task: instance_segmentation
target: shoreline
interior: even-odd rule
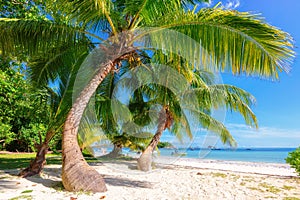
[[[201,159],[191,158],[179,158],[170,165],[174,165],[194,168],[226,171],[242,173],[250,173],[254,174],[282,176],[293,177],[297,177],[297,172],[296,174],[295,169],[291,168],[289,164],[262,162],[238,161],[226,160],[202,159]],[[157,162],[161,164],[165,164],[159,160]]]
[[[162,165],[174,165],[178,166],[195,168],[204,169],[210,169],[223,171],[227,171],[245,173],[259,174],[266,175],[274,175],[292,177],[297,177],[297,172],[296,174],[295,169],[291,168],[289,164],[285,163],[258,162],[247,161],[225,160],[198,158],[175,157],[169,156],[158,156],[153,158],[153,162]],[[126,154],[136,160],[140,155],[130,154]]]
[[[164,158],[156,161],[155,169],[150,172],[141,172],[136,169],[136,160],[126,161],[127,160],[103,161],[90,164],[104,177],[108,190],[107,192],[93,194],[85,192],[68,192],[64,190],[61,184],[61,165],[46,165],[42,175],[26,178],[22,178],[15,176],[18,170],[0,170],[0,199],[8,199],[18,197],[37,199],[69,199],[74,198],[79,199],[109,199],[154,199],[192,199],[196,200],[201,199],[252,199],[283,199],[286,197],[291,197],[300,198],[300,179],[287,164],[277,164],[231,161],[209,160],[198,160],[191,158],[182,158],[175,160],[168,160]]]

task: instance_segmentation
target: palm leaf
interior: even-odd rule
[[[246,12],[241,12],[229,10],[224,10],[220,8],[205,8],[196,13],[191,11],[187,12],[176,10],[165,15],[154,22],[152,26],[157,28],[143,30],[138,33],[136,40],[142,39],[149,48],[162,49],[169,52],[178,52],[189,62],[199,69],[213,69],[230,70],[234,74],[260,75],[274,78],[278,78],[278,71],[289,71],[289,66],[294,56],[293,45],[293,40],[289,34],[265,23],[260,16]],[[165,29],[171,29],[177,31],[176,33],[167,30]],[[189,36],[189,39],[183,36]]]
[[[55,49],[62,50],[57,47],[71,47],[71,45],[75,46],[77,41],[85,38],[86,32],[79,28],[76,28],[69,25],[62,24],[58,24],[48,20],[40,20],[38,21],[34,20],[16,19],[0,18],[0,48],[3,55],[11,55],[15,56],[20,54],[24,55],[35,56],[38,54],[45,52],[53,52]],[[59,54],[61,52],[55,52]]]
[[[201,126],[202,127],[218,135],[223,143],[225,144],[226,143],[230,145],[231,146],[236,146],[236,143],[234,139],[226,127],[220,122],[209,115],[199,110],[195,110],[189,109],[188,111],[189,115],[193,117],[193,119],[197,120],[198,122]]]

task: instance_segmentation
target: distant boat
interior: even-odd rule
[[[217,148],[213,146],[209,146],[206,148],[213,150],[222,150],[219,148]]]

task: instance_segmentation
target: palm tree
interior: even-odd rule
[[[134,132],[129,133],[123,132],[122,127],[119,127],[117,122],[114,119],[111,107],[112,105],[112,99],[113,93],[117,83],[121,80],[123,75],[130,71],[129,65],[123,66],[121,70],[117,73],[110,73],[103,81],[97,89],[96,93],[95,102],[95,106],[97,118],[100,124],[100,126],[103,131],[105,135],[106,139],[110,140],[114,146],[112,151],[108,154],[104,155],[104,157],[115,158],[120,156],[122,151],[122,147],[127,147],[133,150],[137,150],[141,151],[145,149],[145,144],[148,143],[151,138],[151,134],[147,133],[143,133],[143,137],[136,137]],[[135,115],[134,118],[138,116]],[[140,117],[137,118],[140,119]]]
[[[254,15],[247,12],[241,12],[219,8],[203,8],[198,11],[190,9],[190,5],[202,1],[190,0],[151,1],[145,0],[126,1],[96,0],[86,1],[76,0],[72,1],[66,0],[59,0],[53,3],[66,20],[63,24],[49,20],[0,19],[0,46],[2,54],[12,54],[21,50],[31,56],[40,51],[46,51],[54,45],[61,44],[71,41],[75,42],[87,36],[95,38],[100,43],[100,49],[105,56],[99,60],[95,74],[91,80],[82,91],[75,101],[66,119],[63,132],[63,161],[62,178],[64,187],[70,191],[78,191],[82,190],[96,192],[102,192],[107,189],[101,175],[87,164],[82,155],[78,146],[77,137],[78,128],[82,114],[90,98],[96,90],[98,86],[107,75],[121,66],[122,61],[131,60],[142,56],[135,45],[141,44],[140,40],[144,38],[144,44],[149,51],[155,51],[162,48],[164,54],[175,52],[186,58],[197,68],[202,67],[230,71],[234,74],[248,74],[278,78],[279,71],[287,71],[292,58],[294,54],[292,40],[289,34],[265,23],[259,15]],[[179,34],[171,38],[166,29],[185,35],[198,42],[200,48],[195,48],[194,43],[186,41],[183,43],[179,38]],[[150,29],[146,27],[156,27]]]
[[[213,84],[213,74],[196,70],[192,75],[191,84],[190,88],[179,94],[175,94],[171,91],[179,91],[171,85],[178,84],[178,78],[171,74],[171,78],[166,78],[167,84],[163,86],[159,84],[160,80],[152,80],[150,84],[145,83],[135,91],[130,106],[133,108],[132,113],[139,113],[145,118],[149,118],[147,114],[151,105],[160,104],[161,106],[160,111],[158,111],[157,130],[151,141],[138,160],[138,168],[143,171],[147,171],[151,170],[152,157],[152,153],[156,147],[164,130],[169,129],[180,141],[182,138],[182,134],[186,133],[190,140],[193,136],[189,121],[192,117],[197,125],[202,127],[219,135],[223,143],[227,143],[232,146],[236,145],[234,140],[224,125],[210,116],[211,109],[225,106],[229,109],[239,112],[243,117],[247,124],[257,127],[257,121],[255,116],[250,107],[254,100],[252,95],[241,89],[230,85],[218,84]],[[174,58],[167,66],[176,66],[177,62]],[[145,97],[148,102],[142,102]],[[161,71],[167,71],[163,67]],[[143,120],[149,122],[149,119]],[[183,98],[181,101],[178,97]],[[121,116],[118,118],[126,118]],[[134,81],[135,84],[139,81]],[[172,79],[176,81],[173,83]],[[131,85],[129,83],[124,85]],[[140,81],[144,81],[142,78]],[[157,70],[157,68],[152,70]],[[179,84],[184,85],[184,83]]]
[[[80,65],[86,56],[88,52],[85,45],[78,43],[75,49],[73,48],[67,48],[66,50],[60,49],[60,55],[53,55],[51,51],[41,53],[33,57],[28,64],[30,66],[29,77],[32,85],[40,91],[40,95],[46,104],[45,115],[48,120],[47,123],[48,126],[44,141],[43,142],[41,134],[39,144],[36,145],[37,151],[35,159],[31,161],[29,166],[20,172],[18,176],[26,177],[35,175],[40,173],[43,168],[46,161],[45,157],[48,151],[50,142],[55,135],[61,133],[67,115],[72,105],[72,95],[73,87],[77,72]],[[57,83],[57,88],[52,88],[48,86],[48,81]],[[40,69],[57,68],[58,65],[60,67],[51,73]],[[54,47],[58,49],[62,47]]]

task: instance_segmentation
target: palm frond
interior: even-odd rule
[[[201,126],[202,127],[207,130],[212,132],[218,135],[223,143],[225,144],[226,143],[230,145],[231,146],[236,146],[236,142],[228,130],[222,123],[215,119],[211,116],[199,110],[195,110],[189,109],[188,112],[193,118],[194,119],[196,119]]]
[[[20,54],[25,55],[34,56],[40,53],[49,51],[53,51],[57,47],[67,45],[69,48],[71,44],[75,45],[77,41],[85,38],[85,34],[86,32],[77,28],[68,25],[62,24],[61,25],[48,20],[40,20],[38,21],[34,20],[16,19],[0,18],[0,47],[2,55],[11,55],[15,56]]]
[[[186,109],[195,109],[197,108],[202,111],[208,114],[211,109],[217,109],[225,107],[227,109],[239,113],[244,119],[247,124],[258,128],[258,124],[257,119],[250,107],[255,103],[255,98],[251,94],[240,88],[231,85],[223,84],[218,85],[210,85],[206,87],[202,87],[194,88],[186,92],[184,99]],[[191,108],[195,106],[196,108]]]
[[[114,6],[111,0],[90,0],[86,1],[76,0],[72,1],[66,0],[58,0],[56,3],[63,6],[61,8],[61,12],[69,17],[71,21],[74,21],[74,23],[83,27],[87,30],[99,30],[98,27],[103,30],[111,31],[112,35],[116,35],[118,30],[117,31],[116,26],[117,20],[112,20],[113,10]]]
[[[89,43],[87,42],[76,42],[76,44],[58,46],[46,52],[42,52],[33,56],[29,60],[28,65],[30,68],[30,76],[32,81],[37,85],[43,85],[48,84],[49,81],[55,82],[59,75],[68,74],[72,69],[75,63],[82,63],[83,59],[87,56],[89,52],[89,47],[88,49]],[[59,78],[64,78],[63,76]],[[79,66],[81,65],[76,65]]]
[[[260,15],[217,8],[203,8],[198,13],[179,11],[173,12],[169,14],[165,14],[162,18],[152,23],[153,29],[146,29],[139,32],[136,38],[138,40],[144,37],[147,46],[156,49],[163,49],[167,52],[177,52],[189,62],[194,65],[199,69],[203,68],[205,69],[230,70],[234,74],[258,75],[267,77],[278,78],[278,72],[283,71],[289,71],[289,67],[295,54],[293,50],[293,39],[289,34],[274,27],[264,22]],[[171,29],[178,32],[172,32],[165,29]]]

